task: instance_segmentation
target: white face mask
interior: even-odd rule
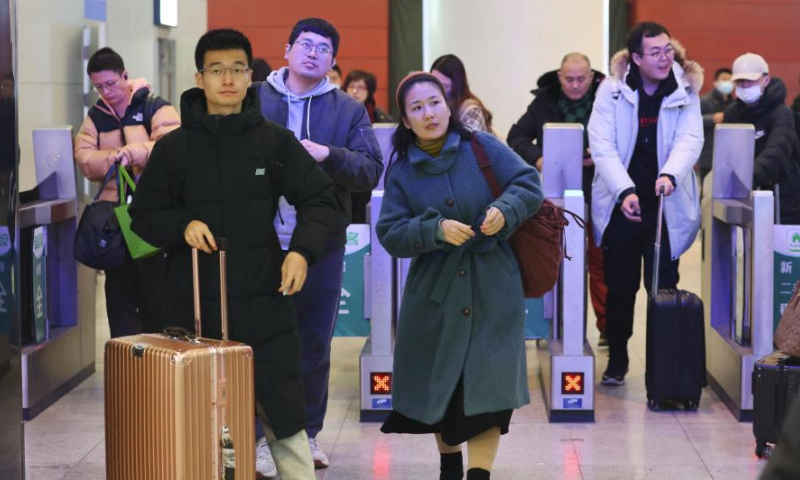
[[[742,100],[745,104],[751,104],[757,102],[761,97],[763,93],[761,89],[761,85],[757,84],[749,87],[742,87],[736,86],[735,88],[736,94],[738,99]]]
[[[715,87],[721,94],[725,95],[729,95],[733,91],[734,87],[734,83],[729,80],[725,81],[724,79],[719,81],[715,82]]]

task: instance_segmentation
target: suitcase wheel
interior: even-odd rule
[[[772,448],[769,444],[763,443],[758,443],[755,452],[757,457],[765,459],[770,459],[772,452]]]
[[[685,407],[687,410],[696,411],[699,409],[699,399],[695,400],[690,400],[685,403]]]
[[[661,411],[661,406],[660,402],[658,402],[652,399],[648,398],[647,406],[650,411],[657,412]]]

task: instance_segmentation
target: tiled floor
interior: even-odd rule
[[[592,424],[551,424],[547,421],[537,374],[538,367],[533,342],[529,342],[529,379],[532,403],[514,413],[510,433],[502,438],[492,478],[508,480],[606,480],[629,479],[667,480],[755,480],[765,462],[755,459],[751,424],[737,422],[714,393],[706,389],[698,412],[649,412],[645,404],[644,373],[644,296],[637,300],[637,330],[631,346],[631,370],[625,387],[614,389],[598,386],[596,390],[596,422]],[[438,457],[433,439],[426,436],[385,435],[379,432],[379,424],[359,424],[358,375],[358,355],[363,344],[364,338],[339,338],[334,341],[330,399],[325,428],[318,438],[323,449],[330,454],[331,468],[317,471],[317,478],[328,480],[433,480],[438,478]],[[105,478],[104,453],[102,358],[98,358],[98,372],[26,426],[26,468],[29,480],[97,480]],[[682,259],[682,287],[696,292],[700,291],[699,244]],[[598,379],[605,366],[606,356],[600,351],[596,361]],[[589,330],[590,342],[596,344],[596,332]],[[97,310],[105,310],[101,299]]]

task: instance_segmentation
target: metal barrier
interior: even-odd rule
[[[381,421],[392,407],[391,395],[394,342],[394,328],[399,302],[397,302],[398,283],[395,279],[396,262],[377,240],[375,230],[383,198],[383,191],[374,191],[370,205],[370,228],[371,238],[375,240],[371,244],[371,250],[365,262],[365,290],[368,303],[365,307],[366,316],[370,319],[371,333],[360,355],[361,421]]]
[[[385,173],[373,191],[367,217],[370,225],[371,245],[370,252],[365,258],[364,266],[365,270],[365,303],[364,308],[365,316],[370,322],[370,335],[360,355],[359,363],[360,375],[360,421],[381,421],[392,408],[391,394],[393,363],[394,339],[394,327],[399,309],[398,292],[402,292],[402,287],[398,288],[396,260],[389,255],[377,239],[375,229],[382,205]],[[392,148],[391,140],[397,125],[393,123],[373,124],[373,129],[381,149],[385,168],[384,172],[388,170]]]
[[[23,414],[25,419],[32,419],[95,371],[95,293],[96,271],[77,264],[73,257],[74,236],[77,226],[79,205],[77,201],[72,145],[71,126],[58,127],[37,127],[33,133],[34,160],[36,169],[38,198],[19,204],[19,218],[20,238],[27,239],[19,248],[30,251],[32,247],[28,240],[32,240],[34,248],[32,258],[23,252],[20,271],[31,272],[20,276],[22,298],[30,298],[30,303],[20,305],[27,310],[33,306],[32,317],[34,334],[29,337],[22,335],[21,357]]]
[[[545,404],[550,422],[571,422],[594,421],[594,354],[586,339],[585,329],[586,301],[586,235],[590,233],[571,221],[565,231],[567,251],[573,259],[563,261],[559,279],[555,289],[544,296],[544,317],[551,322],[551,334],[546,347],[537,349]],[[582,190],[583,126],[579,124],[545,124],[544,129],[544,143],[543,184],[545,197],[571,211],[581,214],[585,214],[585,204]]]
[[[753,399],[751,382],[754,362],[772,352],[773,300],[773,233],[774,205],[772,191],[752,191],[755,132],[752,125],[725,124],[715,128],[711,195],[703,201],[703,270],[702,292],[706,320],[707,370],[709,382],[737,418],[744,421],[752,418]]]

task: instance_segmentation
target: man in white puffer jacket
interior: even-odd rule
[[[646,289],[651,288],[658,201],[657,192],[663,189],[666,198],[659,278],[659,288],[676,288],[678,281],[678,259],[694,241],[701,222],[698,189],[693,168],[702,150],[704,135],[698,93],[703,83],[703,70],[699,65],[685,59],[685,52],[662,25],[646,22],[634,27],[627,40],[627,49],[616,54],[611,61],[611,74],[598,89],[588,127],[591,151],[596,166],[592,202],[593,233],[604,249],[604,273],[608,287],[606,336],[609,343],[609,363],[602,380],[603,385],[623,385],[628,366],[627,342],[632,334],[635,297],[641,281],[641,263],[644,258]]]

